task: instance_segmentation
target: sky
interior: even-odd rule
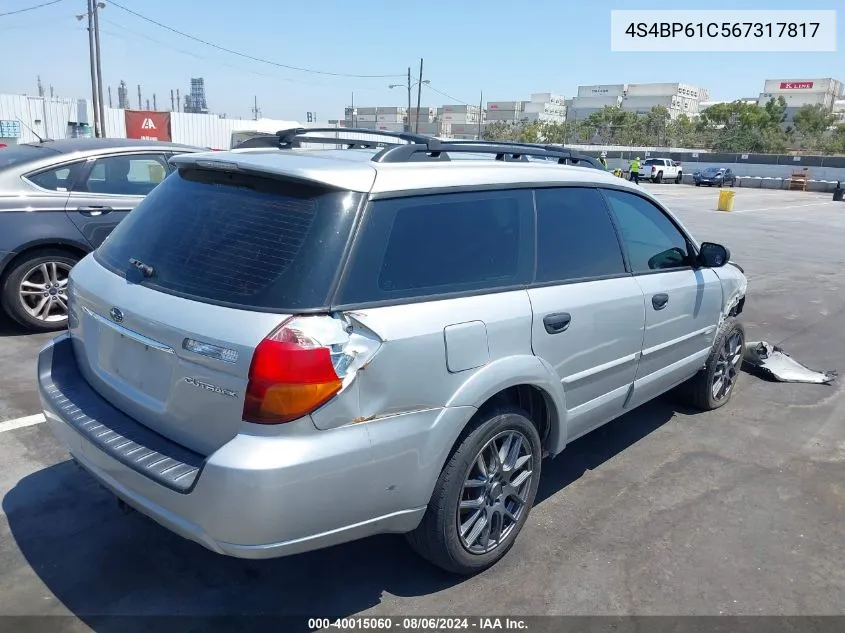
[[[638,8],[686,8],[677,2],[542,0],[421,1],[328,0],[119,0],[119,6],[105,0],[106,8],[100,10],[102,73],[117,105],[117,84],[123,79],[130,88],[130,102],[137,107],[137,85],[141,83],[144,100],[156,97],[159,109],[170,109],[170,89],[186,94],[192,77],[204,77],[210,111],[231,117],[251,118],[255,98],[262,117],[306,121],[306,112],[315,112],[318,121],[340,118],[354,96],[355,106],[406,105],[407,90],[387,86],[403,83],[409,66],[415,79],[423,58],[422,106],[496,100],[528,100],[531,93],[548,92],[572,97],[579,85],[682,81],[708,89],[712,99],[725,100],[758,95],[766,78],[845,78],[843,19],[837,20],[838,53],[627,53],[610,51],[610,10]],[[0,93],[36,94],[39,74],[46,90],[63,97],[90,98],[90,72],[86,23],[74,17],[85,12],[86,0],[62,0],[43,8],[0,17]],[[710,0],[688,6],[697,9],[835,9],[839,0],[790,2],[782,0]],[[174,29],[246,56],[319,72],[300,71],[248,59],[184,37],[127,12],[121,6]],[[0,0],[0,14],[26,8],[48,0]]]

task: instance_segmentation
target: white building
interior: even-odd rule
[[[791,123],[796,112],[802,107],[809,105],[819,105],[829,111],[833,111],[834,103],[843,96],[843,83],[832,78],[812,79],[789,79],[770,79],[765,82],[763,91],[759,95],[757,103],[762,107],[772,98],[783,97],[787,104],[785,124]]]

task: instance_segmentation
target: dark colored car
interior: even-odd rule
[[[707,186],[735,186],[737,178],[733,171],[729,168],[709,167],[694,174],[694,181],[696,186],[706,185]]]
[[[99,246],[112,230],[171,170],[168,161],[173,155],[204,150],[174,143],[120,139],[69,139],[11,146],[0,149],[0,305],[9,316],[30,331],[52,331],[67,327],[67,283],[69,270],[84,256]]]

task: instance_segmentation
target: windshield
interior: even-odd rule
[[[361,194],[293,181],[184,168],[156,187],[114,230],[95,253],[98,262],[127,280],[136,277],[129,260],[135,259],[153,273],[135,281],[150,288],[204,302],[264,311],[281,312],[325,308],[351,231]]]
[[[56,153],[43,145],[25,144],[0,148],[0,170],[6,168],[23,164],[39,160],[50,153]]]
[[[722,170],[723,169],[719,168],[710,167],[705,169],[703,173],[708,174],[716,174],[722,171]]]

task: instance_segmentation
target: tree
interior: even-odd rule
[[[820,104],[802,106],[795,114],[793,118],[793,125],[798,135],[798,139],[802,146],[808,149],[820,149],[823,145],[826,132],[834,125],[836,118],[830,111]]]

